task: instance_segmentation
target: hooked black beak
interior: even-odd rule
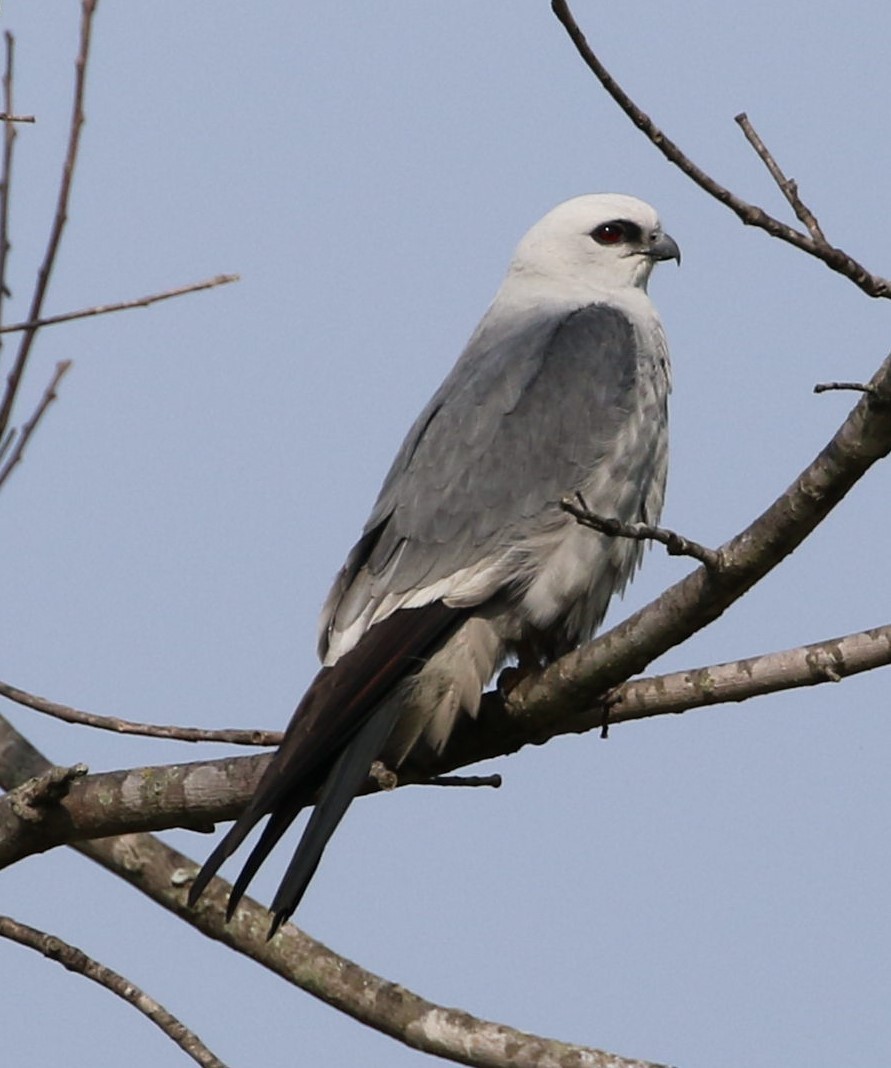
[[[674,260],[680,265],[681,259],[681,253],[678,245],[670,235],[662,233],[656,233],[651,236],[646,255],[657,261]]]

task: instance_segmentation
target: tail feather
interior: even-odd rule
[[[279,926],[289,918],[299,904],[318,866],[327,843],[367,777],[372,764],[379,754],[394,724],[399,709],[394,702],[383,702],[343,750],[328,775],[314,809],[270,907],[273,917],[268,937],[272,937]]]
[[[211,880],[228,857],[232,855],[265,813],[252,802],[217,845],[204,863],[191,885],[188,896],[188,905],[193,907]]]
[[[300,799],[289,805],[284,805],[273,812],[262,833],[260,838],[252,850],[230,892],[226,912],[227,923],[231,919],[240,901],[258,869],[304,806],[304,801]]]
[[[319,672],[296,709],[281,745],[265,772],[250,804],[210,855],[191,886],[187,901],[193,906],[225,860],[234,853],[255,826],[266,814],[271,817],[234,885],[226,916],[230,918],[257,870],[302,808],[309,804],[321,787],[317,804],[272,904],[274,916],[271,934],[293,913],[316,869],[327,842],[383,748],[400,712],[397,703],[386,698],[400,680],[419,671],[433,648],[460,625],[469,612],[436,602],[418,609],[402,609],[369,629],[356,647]]]

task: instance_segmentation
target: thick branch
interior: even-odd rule
[[[608,93],[631,120],[664,156],[706,192],[733,211],[745,224],[757,227],[822,261],[833,270],[845,276],[869,296],[891,298],[891,282],[870,272],[844,251],[813,239],[778,220],[759,207],[748,203],[720,184],[685,155],[678,146],[659,129],[646,113],[641,110],[615,80],[592,50],[564,0],[552,0],[552,10],[563,25],[582,59]]]
[[[223,943],[338,1010],[412,1048],[476,1068],[658,1068],[662,1066],[532,1035],[427,1001],[403,987],[374,975],[307,936],[292,924],[285,924],[273,940],[267,942],[268,912],[252,899],[244,897],[230,925],[223,922],[229,885],[215,877],[196,911],[186,907],[187,888],[198,867],[193,861],[145,833],[85,843],[74,847],[210,938]],[[0,786],[10,790],[24,780],[45,773],[51,765],[33,746],[0,720]]]
[[[72,783],[87,774],[88,768],[83,763],[66,768],[59,766],[53,767],[48,771],[27,781],[8,794],[5,800],[14,816],[25,823],[35,824],[43,822],[48,812],[55,808],[67,794]]]
[[[7,916],[0,916],[0,936],[36,951],[60,964],[68,970],[81,975],[107,989],[135,1008],[157,1026],[197,1063],[208,1068],[226,1068],[225,1064],[216,1057],[200,1040],[166,1009],[129,980],[59,938],[18,922]]]
[[[620,723],[726,703],[746,701],[753,697],[829,682],[838,682],[845,678],[891,664],[891,625],[821,642],[717,665],[648,678],[634,679],[617,688],[608,698],[608,724]],[[603,709],[598,708],[578,720],[579,729],[597,728],[603,724]],[[582,726],[583,718],[588,720],[589,728]]]
[[[86,776],[53,806],[43,806],[40,819],[23,820],[11,795],[0,799],[0,869],[33,852],[41,852],[58,844],[140,830],[145,831],[181,826],[208,832],[213,830],[213,823],[205,814],[213,811],[213,820],[234,819],[248,802],[269,759],[267,754],[240,759],[144,768]],[[0,716],[0,735],[12,728]],[[172,811],[179,813],[177,820],[171,820]]]
[[[0,800],[0,869],[32,853],[81,840],[118,833],[184,827],[209,830],[215,822],[234,818],[251,798],[269,759],[267,755],[170,766],[147,767],[86,777],[75,783],[52,805],[42,804],[37,818],[24,819],[12,794]],[[594,700],[572,715],[552,723],[549,734],[578,733],[618,723],[687,711],[695,708],[733,702],[788,689],[832,682],[891,663],[891,625],[721,665],[698,668],[627,682],[611,691],[606,700]],[[477,722],[461,725],[437,766],[406,771],[385,785],[373,774],[365,788],[366,794],[388,787],[419,784],[451,785],[451,777],[438,778],[435,773],[512,752],[535,739],[517,728],[515,717],[497,692],[486,696]],[[459,779],[455,785],[499,785],[498,777]],[[4,731],[13,730],[0,716],[0,750]]]

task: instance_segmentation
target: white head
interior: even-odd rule
[[[644,290],[655,263],[660,260],[673,259],[680,263],[680,251],[672,238],[663,233],[657,213],[649,204],[630,196],[617,194],[588,194],[565,201],[553,209],[529,230],[518,246],[510,266],[509,277],[548,281],[567,287],[606,290],[636,287]]]

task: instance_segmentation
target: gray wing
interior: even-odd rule
[[[325,658],[329,639],[361,621],[361,629],[399,607],[427,603],[441,596],[451,603],[482,603],[505,581],[497,562],[507,559],[510,548],[561,520],[559,500],[585,483],[586,477],[610,451],[633,407],[639,363],[638,336],[628,316],[607,304],[593,304],[559,317],[540,318],[508,333],[484,320],[456,365],[411,428],[385,480],[364,531],[333,586],[321,618],[320,654]]]

